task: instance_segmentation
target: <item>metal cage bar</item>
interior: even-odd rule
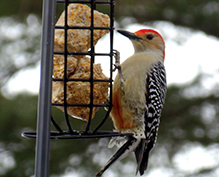
[[[50,129],[51,104],[52,84],[52,80],[51,80],[53,68],[53,54],[54,32],[54,26],[55,18],[56,4],[54,0],[44,0],[43,7],[43,26],[42,30],[41,53],[41,69],[40,88],[38,106],[38,112],[37,135],[36,146],[35,169],[35,177],[48,177],[49,161]]]
[[[66,98],[67,82],[67,59],[68,55],[67,48],[67,36],[68,28],[69,28],[67,23],[68,21],[68,4],[69,6],[68,0],[65,0],[65,15],[64,32],[64,43],[65,41],[64,50],[64,62],[65,60],[64,65],[64,113],[66,122],[68,129],[68,133],[73,133],[67,112],[67,102]]]

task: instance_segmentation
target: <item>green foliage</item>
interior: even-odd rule
[[[11,156],[16,164],[11,167],[7,169],[5,173],[0,176],[4,177],[15,176],[20,177],[33,175],[34,166],[35,150],[35,139],[29,139],[21,137],[21,133],[25,131],[36,131],[37,113],[37,97],[29,95],[20,95],[12,99],[7,99],[1,95],[0,100],[0,115],[1,119],[0,130],[0,149],[3,149],[0,153],[6,152],[10,152]],[[77,154],[77,157],[87,157],[81,160],[84,165],[82,166],[91,165],[89,168],[93,166],[86,159],[89,159],[89,156],[86,156],[85,153],[89,145],[89,144],[96,143],[99,141],[95,139],[90,140],[51,140],[50,163],[50,174],[62,174],[69,165],[68,162],[72,154]],[[54,107],[52,111],[53,116],[61,127],[66,130],[66,125],[64,119],[64,114],[58,109]],[[86,126],[86,122],[71,118],[72,127],[77,130],[84,130]],[[92,124],[92,128],[100,121],[102,116],[105,112],[102,108],[96,115],[95,120]],[[108,126],[107,130],[112,130],[112,124],[110,120],[106,121],[108,122],[103,127],[103,128]],[[55,130],[53,126],[51,126],[51,130]],[[10,157],[7,155],[6,159]]]
[[[200,83],[203,78],[199,76],[191,83],[186,85],[180,86],[173,85],[168,88],[167,96],[162,114],[161,122],[160,126],[158,139],[158,143],[164,144],[168,143],[170,145],[168,151],[170,157],[173,157],[180,149],[184,144],[189,142],[194,143],[198,142],[204,146],[208,146],[215,143],[219,143],[218,124],[219,126],[217,117],[219,116],[218,102],[218,98],[215,94],[218,90],[214,90],[210,95],[210,93],[204,96],[194,94],[190,96],[186,95],[188,89],[191,93],[196,87],[202,90]]]
[[[2,17],[9,16],[13,16],[18,19],[22,20],[22,19],[26,18],[27,15],[33,13],[38,15],[41,16],[42,8],[42,0],[33,1],[25,0],[10,0],[12,1],[5,0],[1,0],[0,3],[0,16],[4,16]]]
[[[7,169],[6,173],[1,175],[2,177],[16,176],[20,177],[27,176],[33,173],[34,155],[35,140],[27,140],[21,137],[21,133],[25,130],[34,130],[36,126],[37,96],[21,95],[15,98],[17,99],[9,100],[0,95],[0,111],[1,111],[0,115],[1,119],[0,130],[1,149],[1,153],[6,152],[10,152],[10,153],[15,162],[14,167]]]
[[[198,30],[202,30],[208,34],[213,35],[219,37],[219,25],[218,21],[219,11],[218,12],[219,3],[218,1],[208,0],[158,0],[147,0],[149,1],[141,0],[125,0],[115,0],[116,4],[115,8],[115,12],[116,20],[121,22],[127,17],[131,17],[135,22],[142,23],[150,23],[161,20],[166,21],[172,22],[176,25],[183,26]],[[13,16],[21,19],[25,19],[28,14],[32,13],[36,14],[41,17],[42,11],[42,0],[35,1],[25,0],[10,0],[12,1],[4,0],[0,0],[0,16]],[[57,15],[61,13],[63,9],[62,5],[57,5]],[[107,13],[108,11],[104,5],[98,8],[103,12]],[[127,25],[126,23],[122,23],[123,25]]]
[[[121,21],[127,17],[134,18],[130,22],[144,23],[147,24],[154,23],[154,21],[167,21],[171,22],[176,25],[187,27],[197,30],[202,30],[208,34],[213,35],[219,37],[219,25],[218,20],[219,12],[218,7],[219,9],[219,2],[210,0],[169,0],[154,0],[156,1],[151,0],[147,1],[141,0],[138,1],[134,0],[125,0],[127,1],[120,0],[116,0],[116,11],[115,13],[117,21],[119,18]],[[122,24],[127,26],[127,23]]]

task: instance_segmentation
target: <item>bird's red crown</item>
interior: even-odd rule
[[[142,36],[143,34],[150,33],[154,33],[160,36],[161,39],[164,44],[165,44],[165,43],[162,36],[156,31],[152,29],[142,29],[137,31],[134,33],[138,36]]]

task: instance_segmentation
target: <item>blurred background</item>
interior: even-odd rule
[[[166,55],[165,64],[167,72],[168,90],[166,101],[162,114],[157,144],[151,153],[149,160],[149,168],[143,177],[219,177],[219,171],[219,61],[219,0],[213,0],[137,0],[116,0],[115,13],[116,28],[122,28],[133,32],[141,28],[154,28],[162,34],[166,42]],[[25,139],[19,135],[24,131],[36,130],[38,92],[39,86],[39,70],[42,9],[42,1],[18,0],[0,0],[0,7],[0,123],[0,177],[15,177],[33,176],[34,172],[35,139]],[[117,149],[106,149],[109,139],[78,140],[51,140],[50,163],[50,177],[84,177],[93,176],[99,168],[101,168]],[[136,167],[135,160],[133,154],[118,163],[105,172],[104,177],[119,177],[123,176],[130,177],[134,176]],[[115,43],[114,48],[120,51],[122,60],[134,53],[129,41],[115,32]],[[57,118],[59,123],[64,126],[62,112],[53,107],[53,113]],[[73,129],[82,129],[87,125],[83,122],[72,119]],[[113,126],[110,118],[104,125],[103,129],[113,130]],[[100,109],[96,116],[95,121],[100,120],[104,110]],[[96,44],[100,51],[105,39],[103,38]],[[57,17],[62,12],[63,7],[59,6],[57,10]],[[108,13],[104,6],[97,9],[102,12]]]

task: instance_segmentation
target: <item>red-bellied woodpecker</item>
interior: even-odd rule
[[[154,146],[157,138],[158,129],[160,121],[161,113],[164,103],[166,92],[166,76],[164,64],[165,50],[165,44],[161,35],[157,32],[151,29],[143,29],[133,33],[123,30],[118,30],[118,32],[130,39],[136,52],[130,57],[124,61],[121,65],[117,62],[115,65],[118,69],[118,73],[115,79],[113,87],[113,101],[112,99],[113,106],[111,114],[115,129],[123,133],[132,133],[132,136],[122,137],[116,137],[112,138],[109,144],[109,147],[116,145],[120,148],[102,169],[95,176],[100,177],[105,170],[114,162],[127,156],[130,152],[135,152],[135,155],[137,163],[136,175],[139,172],[142,176],[147,168],[149,153]]]

